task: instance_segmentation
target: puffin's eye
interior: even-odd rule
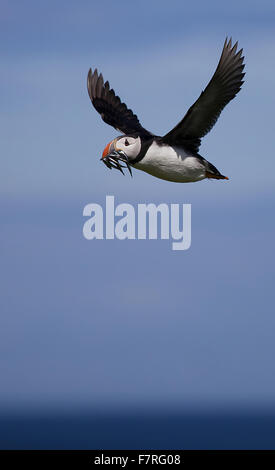
[[[127,139],[125,139],[125,146],[126,146],[130,145]]]

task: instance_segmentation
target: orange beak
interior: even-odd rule
[[[114,142],[113,140],[107,144],[103,151],[101,159],[102,160],[110,153],[114,150],[114,146],[113,142]]]

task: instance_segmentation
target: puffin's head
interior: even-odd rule
[[[131,162],[137,157],[141,149],[141,142],[140,137],[125,136],[121,136],[111,141],[104,149],[101,159],[105,164],[109,168],[115,168],[119,170],[123,173],[122,168],[127,167],[132,175],[130,166]],[[119,162],[125,163],[126,166],[124,166]]]

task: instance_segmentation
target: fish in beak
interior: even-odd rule
[[[116,149],[116,140],[113,140],[106,146],[103,152],[101,159],[106,166],[110,169],[114,168],[118,170],[124,175],[123,169],[121,168],[126,168],[128,169],[131,176],[132,176],[132,172],[127,155],[122,150]],[[121,164],[124,163],[125,165]]]

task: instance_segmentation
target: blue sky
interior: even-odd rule
[[[162,5],[157,2],[83,2],[0,1],[0,42],[2,73],[0,77],[1,169],[1,301],[0,357],[1,375],[0,406],[14,408],[31,406],[110,407],[116,406],[215,407],[274,406],[275,386],[274,361],[274,160],[272,142],[274,122],[274,2],[233,2],[229,4],[173,1]],[[229,182],[205,181],[190,185],[171,184],[135,170],[133,179],[107,169],[98,161],[103,148],[118,133],[103,122],[90,104],[86,89],[86,77],[89,67],[98,67],[120,96],[137,114],[145,127],[161,135],[175,125],[208,82],[216,66],[226,34],[231,35],[244,49],[247,75],[243,90],[226,108],[212,132],[203,141],[200,153],[231,178]],[[82,237],[83,208],[88,202],[104,203],[106,194],[113,194],[117,202],[192,203],[192,246],[188,252],[171,252],[170,241],[87,241]]]

